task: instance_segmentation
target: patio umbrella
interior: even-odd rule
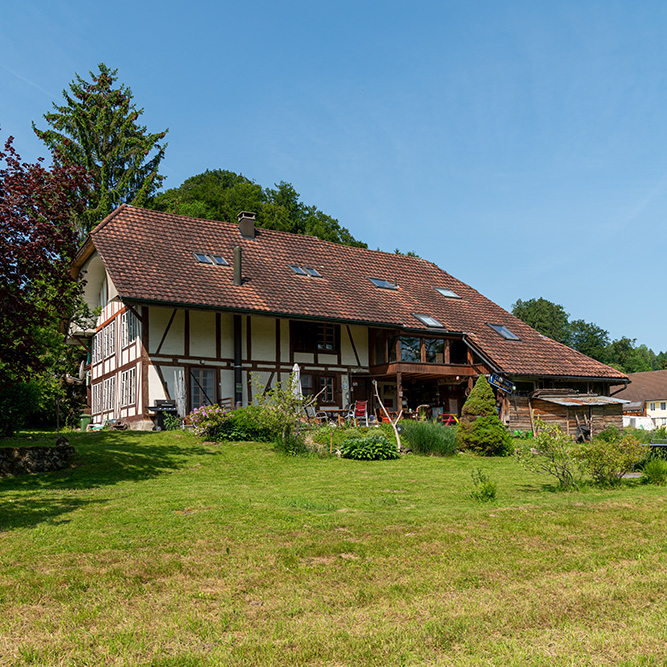
[[[303,394],[301,380],[301,376],[300,367],[296,362],[293,367],[290,379],[291,383],[291,389],[296,398],[300,399],[303,398]]]

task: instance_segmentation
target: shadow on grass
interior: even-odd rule
[[[46,521],[54,523],[58,517],[82,506],[107,501],[85,497],[85,491],[128,481],[141,481],[172,472],[192,462],[192,457],[209,453],[196,438],[177,433],[125,432],[106,431],[92,434],[71,434],[67,436],[77,451],[72,468],[55,472],[24,475],[0,479],[0,531],[12,528],[29,526]],[[0,446],[25,446],[37,444],[53,444],[54,438],[46,434],[42,437],[19,438],[0,442]]]

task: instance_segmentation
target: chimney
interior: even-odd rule
[[[255,239],[255,223],[256,213],[252,212],[243,211],[238,214],[239,229],[241,236],[245,239]]]
[[[233,282],[236,285],[242,285],[242,251],[240,246],[236,246],[234,249],[234,256],[233,269],[234,273]]]

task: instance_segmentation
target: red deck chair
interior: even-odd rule
[[[354,421],[355,425],[358,425],[358,420],[363,419],[365,422],[365,424],[368,428],[368,414],[367,409],[368,401],[364,400],[364,401],[357,400],[354,405],[350,413],[349,418]]]

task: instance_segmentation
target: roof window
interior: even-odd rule
[[[306,276],[308,275],[300,266],[296,265],[289,265],[293,272],[297,275]]]
[[[229,266],[229,264],[225,259],[224,257],[218,254],[212,254],[211,257],[216,265],[221,266]]]
[[[311,277],[321,278],[323,276],[313,267],[305,266],[304,268],[307,273]]]
[[[398,289],[398,285],[385,279],[374,278],[368,277],[368,278],[376,287],[384,289],[391,289],[393,290]]]
[[[490,327],[506,340],[518,341],[520,338],[510,331],[506,326],[499,324],[495,324],[487,323],[489,327]]]
[[[440,288],[436,287],[435,290],[444,296],[448,298],[461,299],[461,297],[452,290],[448,288]]]
[[[213,262],[208,255],[205,254],[200,252],[195,252],[193,253],[195,257],[200,263],[209,264],[213,264]]]
[[[435,318],[429,315],[423,314],[413,313],[414,317],[420,321],[427,326],[433,328],[444,328],[444,325]]]

